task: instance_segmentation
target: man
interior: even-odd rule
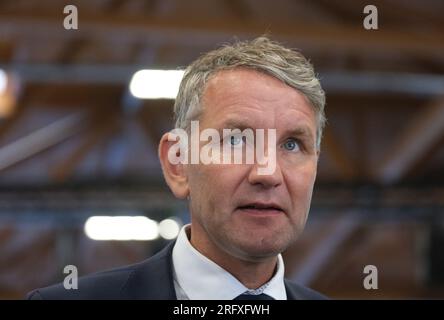
[[[159,145],[159,155],[165,180],[176,198],[188,199],[191,223],[182,229],[177,240],[159,253],[142,263],[81,278],[77,290],[66,290],[60,285],[37,290],[28,295],[33,299],[278,299],[323,299],[321,294],[284,279],[284,265],[281,255],[302,233],[308,215],[317,168],[322,132],[325,121],[324,113],[325,95],[310,63],[299,53],[283,47],[263,37],[251,41],[235,43],[205,54],[186,69],[175,104],[176,128],[189,134],[196,122],[201,133],[208,129],[221,134],[221,139],[204,139],[193,137],[185,143],[170,133],[164,134]],[[232,150],[242,150],[242,162],[233,162]],[[191,145],[197,145],[201,153],[192,162]],[[205,156],[201,150],[210,151],[213,161],[202,161]],[[247,152],[254,150],[254,162],[245,161]],[[264,131],[269,140],[258,139]],[[258,144],[252,142],[252,137],[263,142]],[[271,168],[264,173],[264,166]],[[248,137],[247,130],[254,133]]]

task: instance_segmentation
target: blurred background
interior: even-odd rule
[[[292,48],[299,48],[313,63],[327,94],[326,112],[329,122],[326,128],[309,222],[301,239],[285,253],[287,276],[333,298],[348,299],[371,299],[444,298],[444,17],[444,0],[396,0],[372,1],[378,10],[378,30],[365,30],[363,26],[365,1],[345,0],[213,0],[77,0],[0,0],[0,299],[19,299],[32,289],[62,281],[64,265],[76,265],[80,275],[140,261],[152,255],[175,237],[180,226],[189,221],[186,203],[175,199],[164,183],[157,155],[157,144],[162,133],[172,128],[172,108],[174,100],[170,98],[141,98],[131,81],[145,78],[132,76],[141,69],[177,70],[183,68],[202,53],[235,39],[251,39],[265,33]],[[378,271],[378,290],[366,290],[363,285],[365,265],[375,265]],[[78,29],[65,30],[63,8],[74,4],[78,10]]]

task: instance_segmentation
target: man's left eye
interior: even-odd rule
[[[299,148],[299,144],[296,140],[292,139],[288,139],[283,145],[284,148],[289,151],[299,151],[300,147]]]

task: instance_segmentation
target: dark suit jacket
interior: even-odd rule
[[[72,289],[68,290],[63,287],[63,283],[44,288],[34,290],[27,295],[28,299],[36,300],[45,299],[54,300],[77,299],[115,300],[120,299],[172,300],[177,299],[174,287],[172,267],[172,250],[174,245],[174,241],[154,256],[140,263],[120,268],[102,272],[79,278],[78,281],[78,289]],[[317,292],[310,289],[285,280],[285,284],[288,300],[308,299],[313,300],[325,299],[325,297]]]

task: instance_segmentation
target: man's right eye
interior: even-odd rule
[[[230,144],[233,145],[233,146],[238,145],[242,142],[242,136],[232,136],[228,137],[230,138]]]
[[[228,144],[233,147],[238,147],[243,145],[244,139],[245,137],[241,135],[229,135],[224,138],[223,141],[226,144]]]

